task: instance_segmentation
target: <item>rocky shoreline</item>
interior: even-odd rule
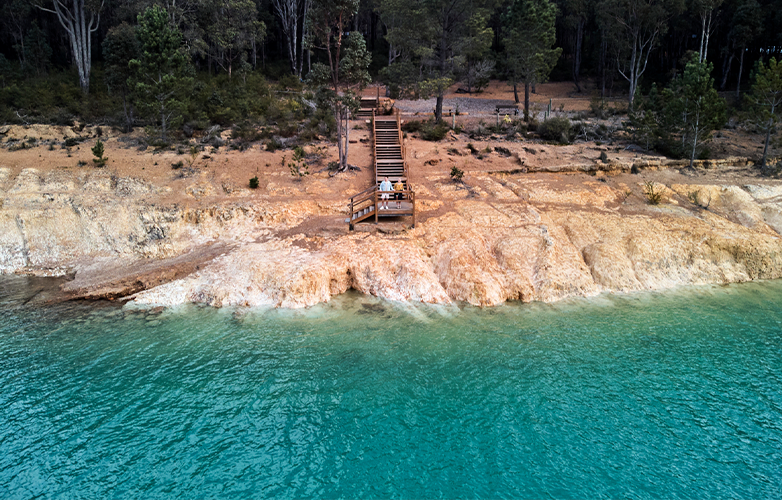
[[[644,178],[617,172],[595,176],[576,174],[480,173],[468,176],[464,183],[451,182],[447,177],[432,175],[413,183],[419,200],[420,222],[413,230],[400,222],[394,230],[376,231],[372,223],[350,233],[344,223],[344,205],[317,195],[290,196],[284,193],[259,195],[245,189],[198,198],[191,194],[188,202],[168,198],[171,188],[99,170],[41,172],[31,167],[17,171],[0,167],[0,272],[75,277],[61,287],[70,298],[129,298],[140,304],[171,306],[186,303],[232,306],[308,307],[351,289],[390,300],[435,303],[463,302],[479,306],[494,306],[510,300],[547,302],[608,292],[662,289],[691,284],[729,283],[782,277],[782,184],[756,179],[745,185],[656,183],[664,198],[659,206],[647,204],[643,196]],[[218,182],[198,178],[187,189],[219,192]]]

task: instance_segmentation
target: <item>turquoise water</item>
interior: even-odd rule
[[[490,309],[396,305],[353,294],[305,311],[232,311],[193,307],[151,312],[98,303],[41,305],[42,280],[0,277],[0,497],[5,498],[458,498],[781,498],[782,489],[782,281],[572,301],[555,305],[511,305]]]

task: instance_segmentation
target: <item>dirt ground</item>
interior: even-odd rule
[[[131,134],[122,134],[104,127],[99,131],[109,160],[105,168],[117,177],[132,177],[170,189],[154,201],[192,205],[237,197],[259,198],[315,199],[331,207],[347,205],[349,196],[370,187],[373,180],[370,135],[366,121],[356,121],[351,124],[349,162],[362,170],[330,177],[325,165],[337,158],[336,146],[323,141],[306,145],[310,174],[302,179],[295,179],[287,165],[292,155],[290,150],[268,152],[260,142],[243,151],[208,146],[192,157],[187,144],[177,150],[157,151],[140,145],[136,139],[144,132],[138,130]],[[478,140],[470,138],[469,131],[483,119],[475,116],[458,116],[455,121],[465,129],[461,134],[450,133],[442,142],[426,142],[409,133],[406,141],[407,157],[412,184],[421,203],[429,207],[431,216],[448,209],[449,201],[475,195],[475,188],[482,188],[486,175],[525,175],[523,170],[543,166],[603,164],[599,157],[605,152],[608,162],[629,163],[641,160],[661,160],[660,156],[648,153],[628,142],[579,142],[569,145],[553,145],[536,138],[491,136]],[[98,141],[99,127],[82,128],[32,125],[0,127],[0,165],[11,168],[10,180],[24,168],[35,168],[43,175],[53,171],[69,172],[75,175],[85,175],[95,170],[91,148]],[[544,177],[549,182],[568,184],[594,182],[596,176],[609,185],[628,186],[637,192],[637,204],[645,203],[638,186],[641,179],[649,179],[667,184],[679,182],[711,184],[739,184],[760,175],[755,167],[727,167],[700,169],[695,172],[675,169],[645,170],[639,176],[626,173],[614,175],[578,173],[566,174],[527,174],[529,178]],[[735,129],[719,131],[710,146],[714,158],[757,157],[762,146],[761,138]],[[572,83],[549,83],[539,85],[532,101],[547,104],[551,98],[556,109],[563,103],[565,110],[588,110],[590,93],[577,94]],[[478,99],[513,99],[512,88],[502,82],[492,82],[487,90],[471,97]],[[451,189],[450,172],[454,166],[465,172],[464,183]],[[78,145],[66,149],[62,142],[71,136],[83,139]],[[28,141],[29,148],[12,151],[8,146],[22,141]],[[256,175],[259,180],[259,189],[249,190],[249,180]],[[333,224],[344,223],[340,216],[332,216]],[[422,119],[413,115],[402,115],[403,120]],[[482,153],[470,153],[468,143]],[[11,189],[10,185],[2,186],[6,179],[0,179],[0,188]],[[449,93],[447,98],[465,95]],[[223,132],[223,137],[229,138],[230,130]],[[202,146],[194,138],[191,144]]]

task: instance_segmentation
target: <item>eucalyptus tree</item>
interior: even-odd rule
[[[714,13],[721,5],[724,0],[693,0],[693,8],[700,18],[701,22],[701,33],[699,51],[699,61],[705,60],[707,56],[709,40],[714,28]]]
[[[14,41],[13,48],[16,52],[21,67],[25,66],[27,62],[25,44],[25,35],[32,9],[28,0],[11,0],[3,3],[0,9],[0,19],[3,25]]]
[[[53,13],[57,16],[58,20],[67,33],[73,58],[78,71],[80,87],[85,94],[89,92],[91,66],[92,34],[97,31],[100,23],[100,13],[106,0],[51,0],[51,4],[47,0],[39,0],[38,8],[44,11]],[[51,5],[51,9],[45,6]]]
[[[775,133],[782,117],[782,61],[778,61],[773,57],[768,61],[768,65],[764,65],[762,61],[758,63],[751,92],[748,99],[752,107],[753,122],[765,135],[763,152],[760,166],[765,172],[766,168],[768,152],[771,135]]]
[[[736,97],[740,97],[741,80],[744,64],[744,58],[748,45],[754,41],[763,31],[763,13],[761,8],[756,0],[746,0],[737,8],[732,20],[732,24],[731,33],[735,46],[739,53],[739,70],[736,89]]]
[[[212,0],[212,21],[207,30],[211,42],[213,60],[227,73],[230,79],[236,64],[246,68],[248,53],[254,41],[265,37],[265,26],[258,18],[257,8],[254,0]]]
[[[347,160],[349,141],[349,115],[358,111],[360,99],[356,92],[370,82],[370,77],[367,69],[372,59],[366,48],[366,43],[362,35],[355,31],[348,33],[350,22],[358,8],[359,0],[313,0],[309,13],[309,20],[312,37],[312,47],[325,52],[328,64],[318,63],[313,64],[307,82],[316,92],[316,98],[320,106],[329,109],[334,113],[337,129],[339,164],[338,171],[348,170]]]
[[[668,20],[674,14],[681,11],[682,7],[680,0],[604,0],[596,7],[603,13],[599,18],[604,25],[603,30],[615,39],[615,55],[618,71],[629,84],[628,106],[632,108],[638,85],[641,77],[647,69],[649,57],[659,41],[660,37],[666,33]]]
[[[553,47],[556,36],[555,30],[556,6],[547,0],[513,0],[506,14],[506,35],[503,40],[505,47],[509,78],[514,90],[515,101],[519,102],[517,84],[523,82],[525,91],[524,104],[524,119],[529,122],[529,95],[531,85],[545,81],[560,55],[562,49]]]
[[[572,36],[573,53],[572,70],[573,81],[576,86],[577,92],[582,93],[581,80],[581,68],[582,62],[583,42],[586,25],[589,20],[593,5],[591,1],[587,0],[564,0],[562,4],[564,25],[569,29],[573,31]]]
[[[275,12],[279,18],[282,30],[286,40],[286,47],[291,68],[292,73],[300,78],[302,76],[303,64],[306,41],[309,32],[308,25],[308,13],[312,0],[272,0],[272,4]]]

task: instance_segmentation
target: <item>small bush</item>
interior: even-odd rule
[[[600,161],[604,163],[607,163],[608,161],[608,157],[605,151],[602,151],[600,155]]]
[[[70,137],[65,139],[64,144],[65,147],[73,147],[79,144],[82,141],[78,138],[74,137]]]
[[[466,147],[473,155],[478,154],[479,150],[471,143],[468,143]]]
[[[104,145],[102,141],[98,139],[94,147],[90,148],[92,152],[95,157],[93,161],[96,167],[104,167],[109,159],[103,156],[104,154]]]
[[[506,157],[510,157],[512,156],[512,152],[507,148],[501,147],[502,146],[497,146],[496,148],[495,146],[495,151],[502,156]]]
[[[257,176],[258,175],[255,176],[249,180],[249,188],[252,189],[257,189],[259,186],[259,180]]]
[[[238,140],[243,142],[247,142],[251,143],[260,140],[262,135],[260,131],[255,127],[247,123],[243,123],[238,125],[233,128],[231,136],[233,140]]]
[[[184,164],[183,161],[179,161],[175,163],[172,163],[171,165],[172,169],[176,170],[182,168]]]
[[[402,124],[402,130],[409,133],[418,132],[420,133],[420,137],[424,140],[436,142],[442,140],[446,135],[450,127],[444,122],[437,123],[433,120],[423,121],[412,120]]]
[[[570,137],[571,131],[571,123],[569,119],[565,117],[551,117],[538,125],[538,134],[543,138],[547,140],[556,141],[562,143],[569,143],[571,139]]]
[[[421,138],[425,140],[435,142],[444,139],[449,129],[450,129],[448,125],[443,122],[436,124],[428,121],[426,125],[421,132]]]
[[[608,101],[599,97],[593,97],[590,102],[590,111],[596,118],[601,119],[605,119],[618,113],[620,111],[613,107],[612,107]]]
[[[294,149],[292,161],[287,163],[287,167],[288,167],[292,176],[297,180],[301,180],[301,178],[309,174],[308,166],[305,161],[305,152],[299,145]],[[284,155],[282,159],[282,164],[286,166],[286,158]]]
[[[414,120],[404,122],[401,127],[404,132],[417,132],[421,131],[424,125],[424,121]]]
[[[464,172],[456,166],[453,166],[451,170],[450,175],[451,179],[458,182],[461,182],[463,178]]]
[[[274,152],[280,149],[283,149],[283,144],[278,140],[274,138],[273,138],[266,143],[266,150],[270,152]]]
[[[647,198],[648,202],[653,205],[658,205],[662,200],[663,193],[663,189],[657,187],[653,181],[646,181],[644,184],[644,193]]]

